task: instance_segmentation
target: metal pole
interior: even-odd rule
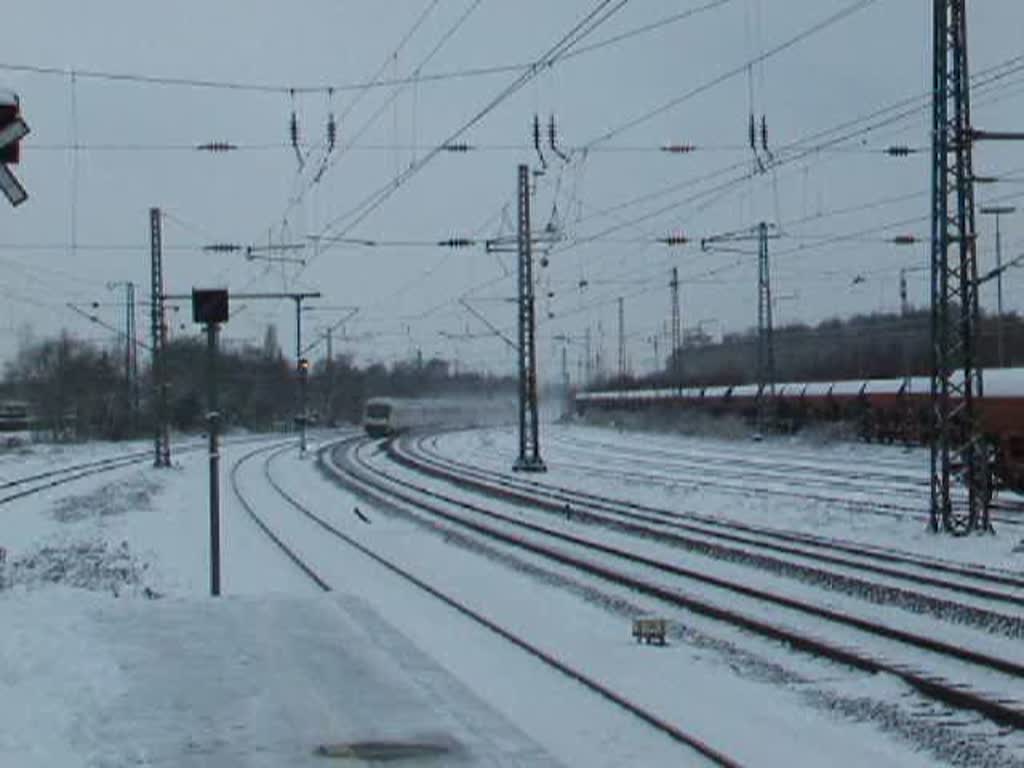
[[[1001,215],[1015,213],[1017,207],[1010,205],[999,205],[995,206],[983,206],[979,209],[982,215],[991,215],[995,217],[996,233],[996,267],[994,271],[997,281],[997,355],[998,365],[1003,368],[1006,364],[1003,314],[1002,265],[1001,242]]]
[[[682,377],[682,335],[678,268],[673,266],[670,284],[671,292],[671,310],[672,376],[674,385],[681,391],[683,386]]]
[[[522,471],[542,472],[547,470],[540,456],[536,355],[535,320],[535,300],[532,273],[532,236],[529,205],[529,168],[524,164],[518,167],[518,235],[517,239],[519,290],[518,294],[519,368],[520,452],[513,468]]]
[[[167,331],[164,309],[162,258],[161,215],[159,208],[150,208],[151,243],[151,321],[153,396],[155,406],[154,445],[154,467],[170,467],[170,448],[168,418],[165,349],[166,351]]]
[[[333,328],[329,326],[326,332],[327,358],[327,391],[324,412],[327,418],[328,425],[333,426],[334,422],[333,413],[333,400],[334,378],[335,374],[333,356]]]
[[[585,372],[586,386],[590,386],[593,382],[594,374],[593,356],[591,327],[587,326],[585,336]]]
[[[139,410],[138,354],[137,345],[137,339],[135,293],[135,282],[128,282],[128,301],[129,335],[128,342],[130,349],[130,374],[131,420],[133,436],[138,432]]]
[[[758,431],[763,433],[768,421],[769,398],[774,398],[775,390],[775,365],[773,331],[772,303],[768,241],[768,226],[766,222],[761,222],[758,227],[759,257],[758,288],[758,353],[757,358],[759,391],[757,409]]]
[[[306,390],[307,372],[301,362],[302,356],[302,346],[301,342],[302,330],[302,297],[298,295],[295,299],[296,309],[296,365],[298,370],[299,406],[300,456],[304,456],[307,451],[306,418]]]
[[[970,106],[965,0],[933,0],[933,30],[932,233],[932,396],[930,528],[963,535],[975,530],[991,531],[988,509],[989,495],[989,461],[975,406],[975,398],[983,395],[983,379],[977,359],[977,336],[980,314],[978,291]],[[966,487],[966,498],[953,492],[954,466]]]
[[[997,280],[997,354],[999,367],[1005,367],[1005,357],[1003,311],[1002,268],[1001,249],[1001,244],[1000,215],[996,214],[996,258]]]
[[[619,296],[618,301],[618,376],[621,381],[626,377],[626,368],[627,370],[626,355],[625,325],[624,308],[624,298]]]
[[[212,596],[219,596],[221,592],[220,527],[219,492],[219,465],[218,432],[220,416],[218,411],[217,362],[217,341],[219,326],[215,323],[208,323],[207,328],[208,378],[208,409],[209,459],[209,500],[210,522],[210,588]]]
[[[125,308],[124,321],[125,325],[124,338],[124,373],[125,395],[125,410],[128,414],[128,424],[131,420],[132,400],[132,349],[133,345],[132,330],[132,285],[131,281],[124,282]]]

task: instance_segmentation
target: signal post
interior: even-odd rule
[[[224,289],[192,289],[193,322],[204,324],[206,329],[208,358],[207,387],[208,394],[207,413],[209,445],[210,572],[210,591],[212,596],[219,596],[221,591],[220,564],[219,456],[218,435],[220,416],[218,409],[217,366],[217,344],[220,325],[228,320],[228,291]]]

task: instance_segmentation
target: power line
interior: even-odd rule
[[[426,10],[420,15],[377,72],[368,80],[352,82],[343,81],[306,84],[263,83],[221,79],[153,75],[142,73],[79,68],[74,69],[76,76],[82,79],[130,84],[196,89],[219,90],[278,95],[308,95],[350,92],[362,92],[405,85],[492,76],[529,70],[533,63],[514,63],[475,67],[389,78],[382,76],[394,54],[404,47],[440,0],[433,0]],[[659,20],[584,47],[566,57],[567,59],[593,52],[637,36],[661,29],[695,15],[728,3],[734,0],[714,0],[704,5],[676,13]],[[0,62],[1,71],[67,78],[71,70],[64,67],[8,62]]]
[[[770,59],[796,45],[817,33],[874,4],[878,0],[858,0],[783,42],[702,84],[680,96],[674,98],[610,130],[589,142],[587,146],[595,146],[669,111],[700,94],[745,73],[752,66]]]
[[[579,22],[551,48],[534,62],[531,67],[503,89],[483,107],[438,146],[444,146],[458,141],[462,134],[477,124],[508,98],[522,88],[542,71],[551,67],[574,46],[625,6],[631,0],[600,0],[596,8]],[[321,234],[325,234],[342,221],[348,219],[347,223],[338,234],[343,237],[388,199],[392,194],[436,157],[442,150],[434,149],[412,164],[398,176],[370,195],[353,208],[334,218],[323,230]]]

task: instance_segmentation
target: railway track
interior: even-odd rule
[[[704,470],[698,460],[688,461],[685,470],[678,466],[671,472],[665,470],[663,463],[654,462],[656,469],[645,469],[642,464],[652,464],[650,460],[625,460],[621,457],[593,451],[590,462],[569,459],[559,461],[559,467],[595,477],[614,477],[628,483],[641,483],[675,490],[681,487],[694,490],[705,489],[747,497],[755,490],[761,496],[816,502],[895,519],[910,517],[924,519],[919,504],[877,501],[881,494],[893,494],[910,499],[913,495],[907,489],[894,484],[866,489],[851,479],[832,486],[823,477],[810,480],[782,472],[744,471],[737,467],[728,470],[713,466]],[[576,452],[574,443],[564,442],[567,451]],[[840,495],[833,491],[841,485],[847,493]],[[761,481],[755,487],[750,480]],[[498,459],[500,454],[494,453],[493,458]]]
[[[1024,665],[996,654],[977,652],[845,612],[807,603],[769,590],[752,588],[736,579],[724,579],[680,567],[671,562],[550,525],[535,523],[515,513],[499,512],[462,498],[457,493],[437,490],[437,475],[431,471],[429,485],[420,480],[396,478],[369,459],[365,448],[350,451],[347,472],[360,482],[388,486],[390,495],[459,528],[656,599],[679,610],[700,614],[822,657],[862,670],[892,674],[927,696],[949,706],[973,710],[994,722],[1016,728],[1024,728],[1024,708],[1015,698],[1024,677]]]
[[[921,516],[919,498],[928,485],[917,475],[876,471],[869,469],[854,471],[832,465],[787,461],[772,462],[741,455],[734,457],[680,455],[660,450],[648,455],[636,452],[614,454],[612,446],[555,438],[556,442],[562,442],[574,456],[584,456],[589,460],[572,462],[573,468],[592,471],[596,465],[632,480],[662,483],[684,483],[749,494],[753,484],[759,494],[835,503],[884,514]],[[879,501],[880,496],[892,500]]]
[[[123,454],[34,473],[0,482],[0,505],[8,503],[85,478],[136,465],[145,464],[152,460],[152,449],[138,451],[133,451]],[[175,453],[190,453],[207,450],[206,441],[196,440],[174,446]],[[232,438],[226,441],[224,445],[243,445],[250,442],[266,440],[264,436]]]
[[[152,456],[152,451],[139,451],[122,455],[68,466],[36,473],[0,483],[0,505],[38,493],[76,480],[148,461]]]
[[[487,494],[537,506],[562,515],[567,503],[580,521],[618,525],[638,534],[656,537],[678,532],[700,536],[702,544],[711,541],[756,548],[761,552],[799,557],[831,569],[840,568],[970,595],[1006,604],[1015,608],[1024,607],[1024,577],[1010,571],[950,562],[889,548],[882,548],[833,538],[793,532],[700,514],[638,503],[558,485],[517,475],[513,477],[445,457],[437,451],[437,436],[420,436],[411,441],[400,441],[391,447],[394,454],[420,471],[430,472],[440,479],[461,484]],[[616,516],[612,521],[593,513],[609,513]],[[402,448],[408,443],[413,445],[413,454]],[[677,543],[687,543],[685,539],[677,539]]]
[[[714,451],[641,449],[602,441],[556,435],[549,438],[552,442],[563,445],[575,455],[590,456],[593,463],[571,462],[565,465],[583,472],[611,472],[624,479],[673,486],[681,482],[741,494],[750,493],[750,480],[757,480],[759,494],[837,504],[878,515],[924,519],[920,500],[927,491],[926,468],[907,461],[873,458],[867,466],[858,458],[859,469],[852,470],[842,464],[787,450],[784,458],[772,459],[742,451],[732,455]],[[1024,524],[1024,501],[1011,497],[992,500],[992,513],[1004,515],[996,521],[1015,526]],[[883,496],[897,501],[878,501]]]
[[[375,563],[475,623],[529,654],[560,674],[584,686],[596,694],[705,758],[709,763],[727,768],[739,766],[738,762],[595,679],[579,669],[558,658],[521,634],[511,630],[446,591],[435,586],[392,559],[384,556],[344,532],[324,515],[318,513],[289,493],[273,476],[270,469],[273,460],[289,447],[263,446],[250,452],[236,462],[231,471],[232,488],[247,514],[285,556],[322,591],[331,591],[330,580],[305,558],[298,549],[287,542],[283,531],[275,530],[244,495],[238,484],[238,474],[243,465],[258,458],[263,458],[262,474],[265,480],[291,509],[322,532],[345,546],[356,550]],[[346,469],[340,468],[329,459],[329,448],[322,448],[318,454],[318,461],[322,467],[346,477],[351,488],[366,498],[385,504],[392,504],[398,498],[384,485],[367,478],[358,478]],[[366,442],[360,438],[340,441],[343,445]]]

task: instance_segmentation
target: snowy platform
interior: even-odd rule
[[[20,601],[13,625],[49,623],[53,632],[44,647],[21,647],[46,673],[5,686],[7,695],[16,694],[26,729],[10,731],[2,746],[12,765],[41,764],[57,757],[61,765],[140,766],[288,766],[363,765],[388,756],[404,765],[554,766],[557,762],[413,645],[358,598],[338,595],[306,599],[283,597],[210,600],[116,600],[68,595],[55,614],[53,599]],[[42,717],[54,744],[72,745],[74,756],[54,754],[38,729]],[[59,700],[67,710],[47,713],[32,706],[35,701],[50,709]],[[9,726],[21,718],[5,706]]]

